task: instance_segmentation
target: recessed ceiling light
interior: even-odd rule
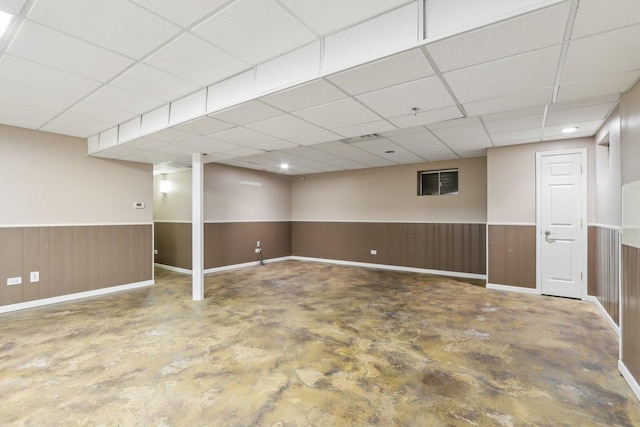
[[[577,132],[578,128],[579,127],[566,127],[568,128],[564,128],[560,131],[563,133],[573,133]]]
[[[13,15],[7,13],[2,11],[0,11],[0,38],[3,36],[9,25],[13,16]]]
[[[285,170],[289,168],[289,165],[285,163],[282,163],[280,166],[280,168]]]

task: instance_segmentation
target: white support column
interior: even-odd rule
[[[204,178],[203,155],[195,152],[192,157],[192,283],[193,301],[204,300],[204,214]]]

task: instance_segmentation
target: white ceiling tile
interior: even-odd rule
[[[329,141],[333,141],[343,138],[339,135],[328,131],[324,131],[317,133],[288,139],[296,144],[303,145],[310,145],[317,144]]]
[[[424,159],[414,154],[385,138],[381,138],[377,139],[353,143],[352,146],[356,147],[397,164],[412,163],[423,162]]]
[[[357,99],[379,114],[384,117],[396,117],[406,115],[413,114],[413,108],[418,108],[418,112],[434,110],[455,105],[455,101],[451,97],[439,78],[435,76],[395,86],[358,96]]]
[[[0,105],[0,123],[6,125],[31,129],[38,129],[50,120],[55,115],[50,112],[44,111],[37,111],[34,115],[32,107],[20,106],[16,109],[7,109]]]
[[[262,121],[247,125],[246,127],[253,130],[282,139],[288,139],[321,132],[323,129],[294,116],[287,114],[267,119]]]
[[[388,11],[405,3],[407,0],[351,0],[347,2],[340,0],[324,0],[321,2],[310,2],[307,0],[282,0],[282,3],[314,31],[322,36],[351,26]]]
[[[184,146],[202,150],[202,152],[209,153],[215,153],[227,151],[242,148],[241,146],[222,141],[216,140],[212,138],[205,137],[201,137],[179,144]]]
[[[225,122],[208,117],[201,117],[173,127],[176,129],[181,130],[195,134],[204,136],[223,131],[234,127],[235,125]]]
[[[640,69],[640,29],[640,25],[634,26],[587,38],[570,42],[561,79],[561,83],[575,82],[617,74]]]
[[[15,16],[16,15],[20,14],[27,0],[0,0],[0,10],[4,11]]]
[[[156,108],[164,103],[163,101],[125,90],[114,86],[105,85],[84,99],[85,101],[100,105],[127,112],[141,114]]]
[[[287,90],[263,97],[261,101],[285,111],[292,112],[305,109],[346,98],[346,94],[324,80],[318,80]]]
[[[3,110],[10,111],[12,107],[16,106],[33,107],[45,111],[50,112],[52,116],[67,109],[75,103],[76,99],[63,96],[52,93],[8,83],[0,81],[1,105]]]
[[[212,138],[217,139],[246,147],[249,146],[255,146],[272,142],[278,139],[274,137],[259,133],[249,129],[240,127],[238,127],[221,132],[212,135]]]
[[[169,143],[153,140],[146,138],[138,138],[138,139],[126,143],[126,146],[139,149],[139,150],[144,151],[153,150],[167,146]]]
[[[502,112],[511,110],[543,105],[551,103],[553,92],[552,88],[548,88],[529,92],[518,93],[506,96],[463,104],[463,106],[470,116],[475,116]]]
[[[421,49],[417,48],[406,52],[343,72],[329,77],[332,82],[352,95],[357,95],[368,92],[427,77],[435,74],[430,64]]]
[[[205,39],[247,62],[254,65],[275,57],[307,44],[316,39],[316,36],[273,0],[238,0],[217,14],[195,27],[192,31]]]
[[[136,115],[131,113],[105,106],[93,104],[85,101],[80,101],[68,110],[68,113],[75,116],[86,119],[91,119],[96,118],[107,123],[111,123],[111,128],[115,124],[121,123],[130,119]]]
[[[422,128],[422,132],[389,137],[390,140],[402,147],[426,160],[431,161],[457,158],[457,155],[448,147],[436,138],[433,134]]]
[[[29,14],[29,19],[78,38],[137,59],[146,55],[158,46],[167,41],[180,31],[179,27],[125,0],[94,1],[78,0],[48,0],[36,2]]]
[[[474,31],[433,43],[427,48],[438,67],[442,72],[450,71],[531,51],[562,43],[570,7],[570,2],[558,5]]]
[[[432,133],[442,141],[457,152],[460,149],[477,149],[491,146],[491,142],[482,124],[478,118],[472,118],[460,119],[428,126]]]
[[[248,68],[248,64],[236,58],[216,47],[191,34],[186,33],[162,48],[146,59],[146,63],[190,81],[203,85],[208,85],[240,72]]]
[[[168,162],[174,160],[175,156],[171,154],[152,151],[147,151],[142,153],[136,154],[123,158],[125,160],[134,162],[151,163],[159,163]]]
[[[293,114],[324,128],[329,130],[374,121],[380,119],[379,116],[361,105],[353,99],[346,99],[326,104],[297,112]]]
[[[469,2],[468,0],[429,0],[426,4],[426,16],[427,40],[442,38],[509,18],[560,2],[562,0],[490,0]]]
[[[112,85],[137,93],[168,102],[178,98],[185,94],[194,92],[202,86],[180,78],[166,72],[143,63],[139,63],[111,82]]]
[[[252,148],[244,147],[242,148],[226,151],[223,153],[227,156],[231,156],[228,158],[234,158],[246,156],[256,155],[264,153],[264,151],[258,149]]]
[[[560,46],[552,47],[495,61],[455,71],[445,73],[444,76],[459,101],[463,103],[467,103],[510,95],[517,93],[550,87],[554,85],[560,52]]]
[[[522,108],[515,109],[482,115],[482,117],[485,122],[492,121],[496,121],[533,115],[544,114],[544,105],[537,105],[537,106]]]
[[[442,121],[463,117],[463,114],[457,106],[451,106],[443,108],[429,111],[419,112],[416,114],[409,114],[389,119],[394,125],[400,128],[412,127],[420,125],[425,125]]]
[[[272,151],[293,148],[299,145],[289,141],[279,140],[269,143],[260,145],[253,147],[265,151]]]
[[[608,31],[615,29],[640,23],[640,9],[637,0],[580,0],[571,36],[574,39],[583,37]]]
[[[146,138],[158,141],[166,142],[172,144],[180,143],[186,141],[194,139],[199,136],[188,132],[171,128],[165,128],[167,129],[160,130],[152,134],[146,136]]]
[[[100,82],[88,79],[23,59],[9,55],[4,55],[0,60],[0,81],[19,85],[41,90],[71,98],[79,99],[83,97],[100,86]]]
[[[176,2],[175,0],[132,0],[132,1],[145,8],[154,12],[168,20],[173,22],[183,27],[187,27],[199,20],[209,15],[220,8],[228,2],[228,0],[193,0]]]
[[[17,36],[9,48],[9,54],[87,78],[104,82],[112,78],[133,63],[132,59],[126,57],[64,34],[27,20],[22,26]]]
[[[427,132],[425,126],[412,126],[414,127],[401,128],[396,130],[388,131],[380,133],[380,135],[386,137],[391,138],[391,137],[422,133]]]
[[[178,144],[174,144],[176,145],[171,145],[155,150],[156,152],[160,153],[175,154],[179,156],[187,156],[191,157],[195,153],[201,153],[201,150],[197,148],[194,148]]]
[[[378,59],[414,47],[418,41],[418,2],[414,1],[403,6],[359,24],[328,36],[324,38],[324,54],[323,71],[337,71]]]
[[[239,105],[217,113],[211,114],[210,117],[241,126],[284,114],[280,111],[259,101],[251,101],[246,103]]]
[[[544,140],[555,139],[561,139],[574,138],[584,136],[591,136],[595,134],[602,125],[605,119],[597,120],[582,122],[577,122],[565,123],[561,125],[545,126],[543,138]],[[578,127],[578,132],[570,134],[566,134],[562,132],[562,129],[566,127],[574,127],[572,126]]]
[[[537,112],[536,114],[525,115],[518,117],[512,117],[494,120],[483,120],[487,129],[491,134],[495,133],[515,131],[529,129],[541,129],[544,117],[544,107],[536,108]]]
[[[558,102],[565,102],[593,98],[597,98],[609,95],[616,95],[630,89],[640,76],[640,72],[634,71],[621,74],[608,76],[572,84],[562,84],[559,89],[557,98]]]
[[[574,122],[582,122],[604,120],[615,104],[607,104],[595,105],[569,109],[559,109],[556,103],[553,107],[557,110],[548,112],[547,119],[545,123],[546,127],[557,125],[561,125]]]
[[[207,111],[211,113],[242,103],[254,98],[255,92],[254,88],[255,76],[255,68],[251,69],[222,81],[208,87],[207,104]]]
[[[68,111],[63,113],[47,123],[40,130],[85,138],[87,138],[113,126],[113,122],[104,121],[89,117],[78,115],[73,112]],[[99,115],[92,117],[100,117]]]
[[[537,128],[525,129],[510,131],[491,133],[492,140],[495,146],[502,146],[506,145],[536,142],[541,140],[542,132],[542,125]]]
[[[392,130],[397,127],[385,120],[377,120],[377,121],[340,128],[334,129],[335,133],[339,134],[344,137],[354,137],[363,135],[367,135]]]
[[[142,150],[132,147],[125,145],[120,145],[92,154],[92,156],[97,157],[101,157],[119,159],[137,154],[142,152]]]
[[[305,46],[261,64],[256,67],[255,92],[261,94],[273,92],[275,90],[280,89],[311,80],[320,76],[320,65],[322,53],[320,41],[316,41]]]

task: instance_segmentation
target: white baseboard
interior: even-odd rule
[[[338,260],[319,258],[293,256],[289,258],[293,260],[327,263],[350,266],[353,266],[369,268],[374,268],[397,271],[411,272],[444,276],[475,279],[486,280],[487,275],[468,273],[425,269],[409,267],[399,266],[380,264],[357,262]]]
[[[486,288],[488,289],[504,291],[520,293],[527,294],[536,295],[540,295],[540,293],[537,289],[533,288],[528,288],[504,285],[487,283]]]
[[[606,310],[601,304],[599,300],[594,296],[587,296],[586,301],[592,302],[596,306],[603,316],[606,319],[610,326],[619,337],[620,335],[620,330],[619,326],[615,323],[609,314]]]
[[[236,269],[247,267],[260,265],[259,260],[250,262],[239,264],[225,266],[208,269],[204,270],[204,274],[207,274],[224,271]],[[290,260],[293,258],[287,255],[287,257],[273,258],[269,259],[265,259],[264,262],[266,264],[274,262],[278,262]]]
[[[623,377],[627,382],[634,393],[640,401],[640,386],[637,381],[633,376],[626,366],[622,360],[618,360],[618,368]]]
[[[150,286],[155,284],[155,280],[146,281],[123,285],[116,286],[83,292],[59,296],[20,303],[3,306],[0,306],[0,313],[4,313],[59,303],[72,301],[92,297],[98,296]]]
[[[192,274],[192,270],[177,267],[156,263],[154,263],[154,267],[157,267],[166,270],[181,273],[188,274]]]

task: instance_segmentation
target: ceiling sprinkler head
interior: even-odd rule
[[[412,110],[414,114],[414,116],[417,116],[417,114],[419,110],[419,108],[418,107],[414,107],[413,109],[412,107]]]

